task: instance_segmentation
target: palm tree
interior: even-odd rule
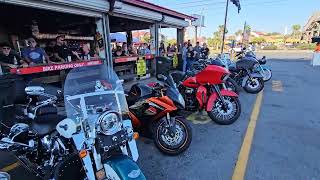
[[[301,34],[300,29],[301,31],[301,25],[297,24],[293,25],[292,26],[292,36],[295,38],[299,39],[299,37]]]

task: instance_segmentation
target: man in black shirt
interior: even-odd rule
[[[2,72],[10,72],[10,69],[13,68],[17,68],[20,64],[21,57],[17,54],[13,52],[9,43],[1,43],[0,46],[1,50],[2,50],[0,54],[0,63],[2,70]]]
[[[201,49],[201,54],[202,58],[203,58],[207,59],[209,55],[209,48],[208,48],[206,43],[204,43],[203,46],[202,51]]]
[[[56,44],[54,48],[54,56],[57,61],[63,62],[67,62],[68,61],[68,57],[69,55],[71,59],[71,54],[72,54],[78,58],[76,59],[81,59],[77,53],[78,52],[72,51],[66,46],[65,40],[65,36],[64,35],[60,35],[56,37]]]

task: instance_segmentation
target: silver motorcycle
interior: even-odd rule
[[[64,87],[64,99],[67,118],[61,121],[56,127],[60,135],[67,139],[71,140],[79,157],[82,165],[81,172],[77,171],[78,179],[99,180],[105,179],[116,180],[123,180],[132,179],[139,180],[146,179],[136,162],[139,156],[135,140],[137,134],[133,132],[131,121],[128,117],[128,108],[122,85],[123,81],[119,80],[116,74],[105,65],[85,67],[74,69],[68,73]],[[64,173],[60,171],[58,177],[61,177],[74,179],[75,172]]]

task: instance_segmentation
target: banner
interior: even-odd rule
[[[176,68],[177,68],[178,64],[178,55],[175,53],[173,56],[173,67]]]
[[[140,76],[145,75],[146,73],[146,63],[145,61],[141,56],[137,61],[136,65],[137,69],[137,75]]]

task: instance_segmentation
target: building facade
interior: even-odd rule
[[[320,36],[320,12],[316,12],[310,17],[306,25],[304,26],[303,31],[303,36],[302,38],[309,43],[311,43],[311,38],[315,36]]]

